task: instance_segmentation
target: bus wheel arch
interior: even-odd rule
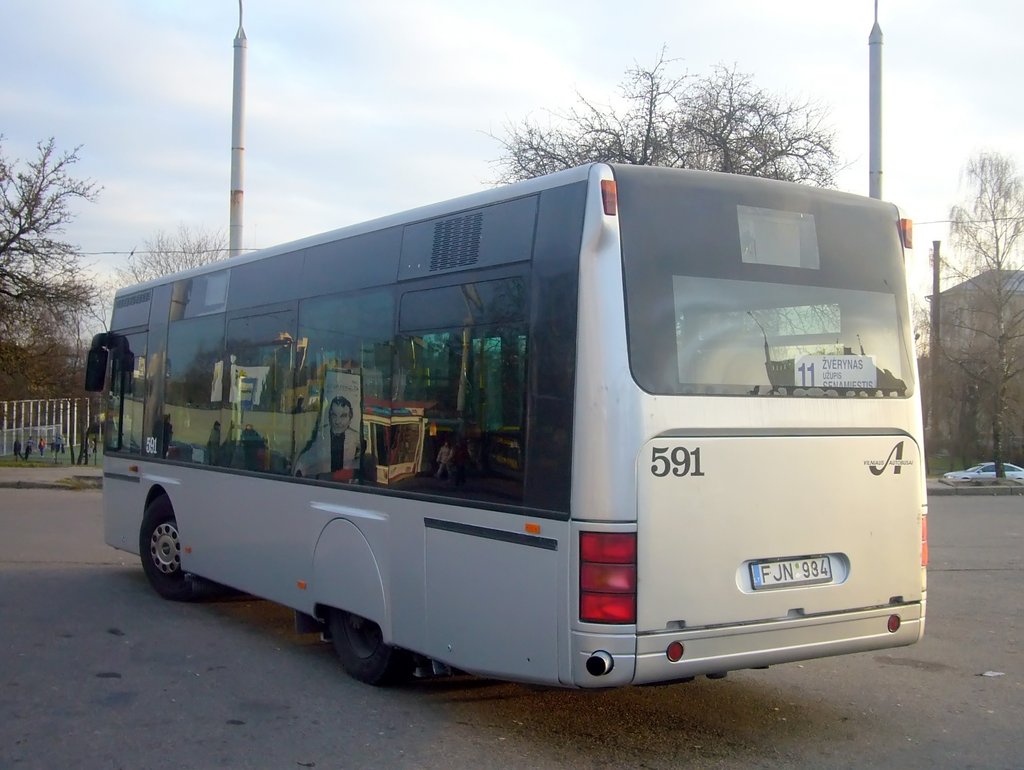
[[[411,671],[412,657],[402,649],[392,646],[385,637],[389,624],[388,609],[381,570],[369,542],[357,525],[347,519],[336,518],[326,524],[317,541],[314,553],[313,572],[317,603],[317,615],[325,621],[335,650],[346,672],[355,679],[373,685],[391,684],[401,680]]]
[[[139,534],[139,553],[144,572],[150,584],[159,595],[166,599],[177,601],[191,601],[194,597],[193,585],[180,565],[180,539],[174,510],[169,498],[162,489],[154,488],[148,496]]]
[[[345,519],[338,518],[326,523],[318,538],[313,553],[313,582],[317,605],[327,608],[339,608],[376,623],[383,629],[389,630],[389,619],[382,575],[378,562],[367,539],[355,524]],[[329,621],[328,613],[323,612],[324,619]]]

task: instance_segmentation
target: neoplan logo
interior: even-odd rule
[[[900,475],[902,466],[914,464],[912,460],[903,460],[903,450],[904,442],[900,441],[893,447],[888,456],[884,461],[876,460],[865,460],[864,464],[868,466],[869,471],[875,476],[881,476],[891,464],[893,468],[893,474]]]

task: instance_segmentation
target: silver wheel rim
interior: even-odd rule
[[[173,522],[164,522],[155,528],[150,538],[150,552],[153,563],[162,573],[170,575],[180,571],[180,543],[178,533]]]

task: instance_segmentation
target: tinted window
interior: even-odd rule
[[[281,311],[233,319],[228,322],[224,357],[218,370],[226,401],[220,415],[219,436],[221,443],[215,463],[246,470],[279,474],[289,474],[295,449],[293,418],[295,394],[292,375],[297,354],[293,311]]]
[[[390,406],[394,307],[390,291],[375,290],[358,294],[336,295],[308,300],[300,304],[298,328],[295,415],[296,444],[292,469],[294,475],[342,482],[387,485],[388,469],[378,462],[379,453],[387,451],[393,417]]]
[[[903,262],[894,206],[862,198],[761,179],[667,169],[639,169],[616,166],[631,367],[636,383],[651,393],[752,396],[907,396],[914,388]]]
[[[504,502],[521,502],[523,497],[524,457],[524,421],[528,351],[525,284],[520,278],[515,278],[408,293],[403,297],[393,409],[409,422],[392,427],[386,458],[391,484],[403,489]]]
[[[161,456],[169,459],[206,464],[215,464],[220,441],[211,446],[210,437],[214,424],[219,421],[222,396],[222,367],[224,320],[222,314],[173,322],[169,326],[167,346],[165,404],[162,427],[157,436]]]
[[[110,375],[109,379],[110,389],[108,393],[106,425],[104,429],[104,447],[109,450],[119,450],[136,454],[142,454],[142,434],[146,385],[146,351],[147,333],[125,335],[127,346],[127,356],[123,357],[112,351],[109,357]]]

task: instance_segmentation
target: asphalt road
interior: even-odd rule
[[[812,661],[673,686],[594,692],[542,689],[465,677],[380,690],[346,679],[327,644],[293,633],[291,613],[278,606],[248,598],[188,605],[164,602],[149,589],[135,558],[103,546],[99,492],[4,489],[0,491],[0,768],[177,768],[496,767],[575,768],[759,767],[1023,768],[1024,757],[1024,659],[1021,654],[1024,619],[1024,497],[945,497],[931,500],[928,622],[925,641],[915,647]]]

